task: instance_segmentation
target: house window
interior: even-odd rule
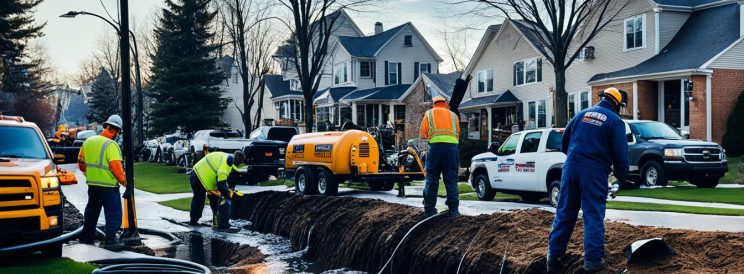
[[[360,77],[363,78],[371,78],[372,76],[372,67],[371,62],[360,62]]]
[[[369,104],[365,105],[357,105],[358,110],[361,110],[362,115],[358,115],[359,122],[358,125],[362,127],[371,127],[380,125],[379,114],[380,108],[378,104]]]
[[[399,84],[398,81],[398,67],[399,63],[395,62],[389,62],[388,65],[388,77],[389,85],[395,85]]]
[[[541,58],[532,58],[524,60],[515,63],[513,71],[513,82],[514,86],[518,86],[531,83],[540,82],[542,81],[542,65]]]
[[[527,129],[543,128],[546,127],[547,116],[546,109],[546,100],[539,100],[537,101],[528,102],[528,118],[529,118],[528,122]]]
[[[577,111],[583,110],[589,107],[590,102],[589,101],[589,91],[581,91],[581,92],[569,94],[567,102],[568,104],[568,113],[570,119],[575,115]],[[577,100],[578,97],[578,102]]]
[[[412,47],[412,36],[410,35],[405,35],[404,38],[404,46],[408,47]]]
[[[395,105],[394,108],[394,120],[403,120],[405,119],[406,107],[405,105]]]
[[[419,65],[419,69],[420,73],[431,73],[431,64],[429,63],[420,63]]]
[[[478,88],[478,92],[489,92],[493,91],[493,69],[491,68],[492,69],[487,69],[479,71],[477,75]]]
[[[293,79],[294,80],[290,80],[290,90],[300,90],[300,85],[299,80]]]
[[[625,37],[624,50],[628,50],[645,47],[645,36],[644,32],[645,26],[645,15],[641,15],[639,16],[633,17],[625,19],[624,24],[624,33]]]
[[[475,112],[477,113],[469,113],[468,116],[468,138],[471,139],[480,139],[480,113]]]
[[[589,108],[590,104],[589,99],[589,91],[585,91],[580,93],[580,109],[582,110],[588,108]]]
[[[571,94],[569,95],[568,96],[567,104],[568,108],[568,115],[569,119],[573,118],[576,112],[576,103],[575,98],[576,100],[576,96],[575,94]]]
[[[338,64],[334,66],[334,84],[340,84],[349,82],[350,77],[349,76],[349,64],[350,63],[346,62],[344,63]]]

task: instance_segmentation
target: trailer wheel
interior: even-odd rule
[[[301,167],[296,171],[295,180],[295,188],[297,194],[305,194],[309,195],[314,193],[316,191],[315,182],[315,178],[314,173],[312,169],[308,167]]]
[[[331,196],[338,194],[338,188],[339,184],[334,175],[329,171],[325,169],[321,169],[319,173],[317,174],[316,179],[317,192],[322,195]]]

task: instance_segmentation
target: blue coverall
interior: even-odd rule
[[[614,166],[614,176],[619,180],[625,180],[628,173],[628,150],[625,125],[621,118],[615,113],[613,103],[604,98],[595,106],[580,112],[572,119],[566,128],[562,140],[562,151],[568,155],[563,170],[558,203],[552,230],[549,237],[548,257],[553,258],[558,258],[566,252],[567,246],[577,220],[579,209],[583,209],[584,231],[584,256],[585,266],[600,263],[604,255],[604,223],[610,167]]]

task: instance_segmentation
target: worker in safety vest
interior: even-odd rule
[[[604,221],[608,190],[608,181],[610,166],[614,167],[613,175],[621,182],[625,181],[628,173],[628,149],[625,124],[618,114],[623,113],[627,102],[627,94],[615,88],[609,88],[600,93],[601,101],[595,106],[577,113],[567,126],[562,137],[562,152],[568,155],[563,170],[555,217],[550,235],[547,259],[547,273],[563,273],[561,259],[565,253],[580,210],[583,210],[584,236],[584,270],[588,273],[598,272],[606,268],[604,258]]]
[[[447,198],[446,203],[449,208],[449,215],[455,217],[460,215],[458,208],[459,204],[458,190],[457,185],[459,167],[458,154],[458,146],[460,130],[459,125],[459,120],[456,114],[448,109],[446,98],[437,95],[433,100],[433,108],[427,111],[423,118],[420,128],[419,135],[421,139],[428,139],[427,155],[425,161],[426,182],[423,195],[424,199],[425,216],[429,217],[434,215],[438,212],[435,208],[438,190],[440,174],[443,175],[444,184],[447,191]]]
[[[194,196],[191,203],[190,220],[190,224],[197,225],[200,218],[201,218],[206,196],[208,195],[211,209],[213,213],[213,227],[215,230],[226,231],[232,230],[229,223],[231,212],[231,199],[227,181],[230,173],[237,170],[237,166],[241,165],[245,163],[245,156],[239,149],[232,154],[221,152],[212,152],[208,154],[194,165],[192,172],[189,174],[192,191]]]
[[[117,115],[111,115],[104,124],[104,130],[100,135],[88,138],[83,144],[78,156],[78,167],[85,175],[88,188],[88,201],[84,213],[84,224],[80,239],[80,243],[93,244],[96,232],[96,226],[102,206],[105,214],[105,242],[101,244],[102,247],[113,251],[123,250],[123,245],[117,240],[117,233],[122,221],[122,204],[118,185],[126,186],[126,180],[122,165],[122,157],[120,147],[114,139],[122,130],[122,118]]]

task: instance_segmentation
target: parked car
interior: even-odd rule
[[[677,130],[664,123],[655,121],[627,120],[629,126],[634,138],[637,143],[629,146],[630,175],[637,183],[649,186],[666,186],[669,180],[688,181],[692,184],[702,188],[711,188],[716,187],[720,179],[729,170],[724,148],[715,143],[698,140],[686,140]]]
[[[176,165],[177,161],[177,158],[174,152],[175,148],[175,144],[179,141],[188,139],[185,134],[178,133],[169,134],[158,138],[158,145],[157,152],[160,156],[157,162],[164,163],[167,165]]]
[[[490,144],[488,152],[477,155],[472,159],[469,178],[469,182],[475,190],[479,199],[489,201],[493,199],[497,191],[507,193],[519,195],[524,202],[536,202],[548,195],[551,205],[556,206],[560,185],[562,169],[567,156],[561,152],[561,144],[563,129],[555,128],[519,131],[511,135],[499,146],[498,142]]]
[[[282,126],[264,126],[256,129],[249,134],[249,141],[243,149],[246,159],[246,170],[235,175],[234,181],[238,182],[252,184],[268,180],[270,175],[278,175],[277,171],[285,166],[285,160],[286,150],[288,143],[291,138],[300,132],[296,127]]]
[[[201,130],[196,132],[189,143],[189,150],[194,156],[194,162],[205,156],[206,152],[222,151],[224,152],[233,153],[234,151],[243,149],[250,141],[250,140],[243,138],[242,132],[230,129],[211,129],[209,130]]]

